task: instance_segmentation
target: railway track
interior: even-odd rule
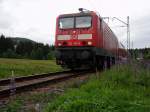
[[[78,77],[81,75],[84,75],[88,73],[92,72],[94,71],[88,70],[78,70],[76,71],[65,71],[61,72],[51,73],[36,75],[22,77],[18,77],[13,79],[6,79],[0,80],[0,100],[4,98],[8,97],[17,93],[20,93],[28,90],[32,90],[34,87],[34,89],[45,85],[46,84],[55,83],[69,79],[69,78]]]

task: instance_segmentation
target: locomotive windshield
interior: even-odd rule
[[[64,29],[73,28],[74,26],[74,18],[72,17],[68,17],[70,18],[60,18],[59,21],[59,28]]]
[[[92,17],[90,16],[83,16],[79,17],[68,17],[60,18],[59,21],[59,28],[62,29],[77,28],[87,28],[91,27],[92,21]]]
[[[88,17],[76,17],[76,28],[80,28],[91,27],[91,17],[87,16]]]

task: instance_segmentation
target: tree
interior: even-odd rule
[[[37,48],[39,49],[33,49],[31,53],[31,58],[33,59],[37,59],[38,60],[43,59],[43,52],[41,48]]]
[[[143,57],[146,59],[150,59],[150,51]]]
[[[0,52],[1,54],[5,52],[9,49],[14,50],[14,45],[12,40],[8,38],[4,38],[6,37],[3,35],[1,35],[0,38]]]
[[[33,49],[34,45],[32,42],[19,42],[16,48],[16,53],[20,55],[24,56],[27,55],[25,56],[30,56],[31,53]]]
[[[12,49],[8,49],[7,51],[3,53],[2,57],[7,58],[17,58],[17,54],[15,54],[15,53]]]

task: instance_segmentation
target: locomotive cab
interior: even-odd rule
[[[57,20],[56,37],[55,45],[56,47],[69,46],[90,46],[94,45],[93,37],[94,35],[94,30],[93,32],[94,27],[93,22],[93,18],[91,14],[85,13],[76,13],[78,14],[63,15],[59,16]]]

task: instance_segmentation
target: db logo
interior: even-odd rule
[[[77,39],[77,35],[71,35],[72,40],[73,39]]]

